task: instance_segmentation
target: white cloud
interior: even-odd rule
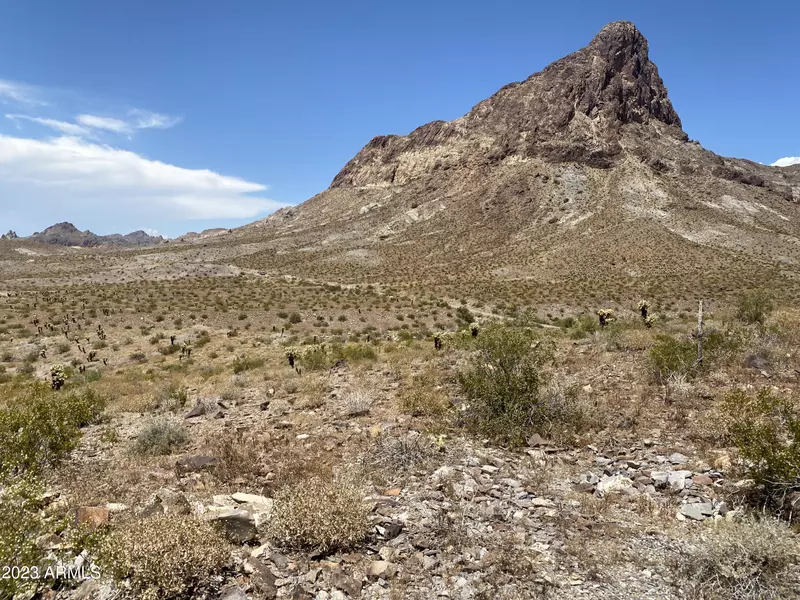
[[[76,117],[77,122],[86,127],[105,130],[117,133],[131,133],[131,126],[126,122],[119,119],[86,114],[81,114]]]
[[[156,229],[150,228],[146,228],[142,230],[148,235],[153,236],[159,236],[160,234],[158,230]]]
[[[134,127],[138,129],[167,129],[173,127],[182,121],[182,117],[176,117],[140,109],[133,109],[128,112],[129,116],[135,117]]]
[[[771,166],[785,167],[800,164],[800,157],[785,157],[779,159],[775,162],[770,165]]]
[[[18,104],[35,105],[45,105],[48,104],[40,99],[38,89],[29,85],[2,79],[0,79],[0,101],[6,102],[11,101]]]
[[[38,140],[0,135],[0,221],[5,221],[11,213],[24,205],[26,213],[46,212],[54,216],[68,213],[70,220],[80,221],[103,212],[112,213],[118,223],[129,217],[171,219],[250,219],[283,206],[269,199],[248,195],[266,191],[266,186],[207,170],[188,169],[149,159],[132,152],[71,137],[60,137],[48,140]]]
[[[19,114],[6,114],[5,117],[17,123],[21,120],[25,120],[45,126],[67,135],[76,136],[91,137],[91,132],[87,129],[77,124],[53,119],[36,117]]]

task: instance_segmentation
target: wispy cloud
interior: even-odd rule
[[[10,101],[17,104],[36,106],[44,106],[48,103],[41,99],[41,94],[39,88],[27,84],[1,79],[0,80],[0,101],[7,103]]]
[[[118,220],[133,214],[138,218],[149,216],[172,219],[238,219],[253,218],[283,206],[266,198],[249,195],[266,191],[266,186],[235,177],[227,176],[208,170],[188,169],[149,159],[132,152],[71,137],[40,140],[0,135],[0,197],[25,198],[26,208],[32,211],[67,211],[76,220],[101,210],[112,211]],[[0,221],[4,220],[4,209],[0,207]]]
[[[6,114],[5,117],[17,123],[21,120],[32,122],[52,129],[64,134],[72,136],[91,137],[91,131],[88,129],[77,124],[54,119],[36,117],[20,114]]]
[[[120,119],[109,117],[104,117],[87,114],[81,114],[76,117],[77,123],[89,128],[100,129],[116,133],[130,133],[132,130],[130,125],[126,122]]]
[[[134,126],[138,129],[167,129],[173,127],[182,121],[182,117],[171,116],[141,109],[131,109],[128,114],[134,118]]]
[[[770,165],[771,166],[785,167],[800,164],[800,157],[785,157],[779,159]]]

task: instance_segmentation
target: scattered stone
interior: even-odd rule
[[[105,507],[95,507],[85,506],[83,507],[79,507],[76,512],[76,524],[88,526],[92,530],[96,529],[102,525],[108,523],[110,511]]]
[[[679,491],[683,490],[686,486],[686,482],[688,478],[692,475],[691,471],[681,470],[675,471],[669,473],[668,479],[668,483],[671,489],[675,491]]]
[[[689,458],[681,453],[676,452],[669,456],[667,460],[674,465],[681,465],[685,464],[689,462]]]
[[[243,590],[239,586],[235,584],[230,584],[222,589],[220,592],[220,600],[247,600],[247,596]]]
[[[176,472],[179,477],[191,473],[210,469],[218,465],[219,461],[217,458],[208,456],[198,455],[180,458],[175,464],[175,468]]]
[[[595,490],[598,496],[602,496],[610,492],[621,491],[632,486],[634,482],[630,479],[621,475],[615,475],[610,477],[606,477],[600,480],[597,485]]]

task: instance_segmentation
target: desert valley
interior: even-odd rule
[[[316,197],[240,228],[207,230],[168,240],[143,233],[101,237],[65,222],[29,237],[3,236],[0,246],[0,566],[0,598],[97,599],[127,598],[288,599],[767,599],[800,597],[800,399],[796,393],[800,371],[800,166],[776,167],[716,155],[686,135],[641,32],[630,22],[612,22],[584,47],[519,82],[510,83],[454,121],[432,121],[405,135],[375,136]],[[43,577],[48,567],[62,569],[62,577]]]

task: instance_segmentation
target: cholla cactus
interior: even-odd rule
[[[67,376],[64,366],[61,364],[58,364],[51,366],[50,371],[51,382],[51,386],[53,390],[60,390],[66,382]]]
[[[442,349],[443,334],[442,332],[438,332],[433,335],[435,349],[438,350]]]
[[[286,349],[284,354],[288,361],[290,367],[294,368],[296,359],[299,358],[299,350],[293,346]]]
[[[306,347],[303,351],[303,357],[307,360],[313,356],[318,353],[324,353],[324,345],[317,344],[313,344]]]
[[[605,327],[608,323],[614,320],[614,311],[611,309],[601,309],[596,312],[599,318],[599,322],[601,327]]]
[[[650,306],[649,302],[646,300],[639,300],[637,307],[641,314],[642,319],[646,322],[648,317],[648,313]]]
[[[477,337],[479,332],[479,327],[477,322],[474,322],[470,323],[469,327],[472,337]]]
[[[644,323],[647,328],[650,328],[656,320],[656,317],[653,315],[647,315],[644,319]]]

